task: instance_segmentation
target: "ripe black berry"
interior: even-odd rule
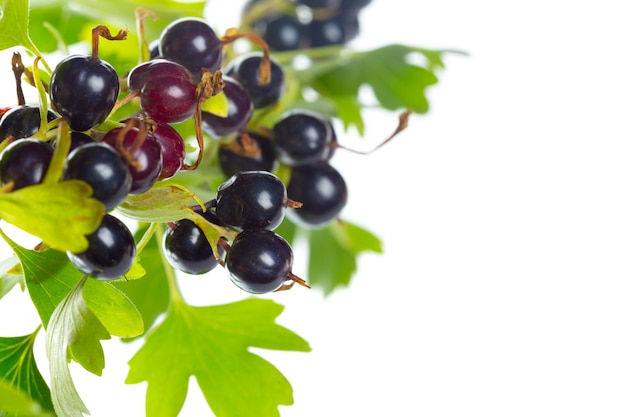
[[[127,162],[118,151],[106,143],[96,142],[79,146],[69,154],[66,160],[63,176],[63,180],[78,179],[86,182],[93,188],[93,197],[104,204],[106,210],[111,210],[124,200],[131,190],[132,178]]]
[[[260,79],[259,70],[263,55],[259,50],[240,55],[228,64],[224,70],[224,74],[236,79],[248,93],[253,103],[255,109],[260,109],[275,103],[279,100],[286,88],[284,72],[279,63],[274,59],[270,57],[270,69],[271,75],[270,82],[266,84],[260,84]]]
[[[324,226],[337,217],[347,202],[347,185],[341,174],[327,162],[319,162],[315,164],[293,167],[287,191],[291,198],[302,203],[301,207],[288,210],[286,214],[289,219],[302,226],[316,228]]]
[[[238,81],[231,77],[227,76],[223,76],[224,86],[223,91],[228,102],[228,113],[224,118],[211,113],[202,111],[202,130],[214,139],[223,139],[237,134],[243,132],[254,111],[254,106],[248,93]]]
[[[107,132],[102,139],[102,142],[106,143],[119,150],[118,145],[118,135],[123,135],[121,146],[128,155],[126,158],[132,179],[132,183],[130,193],[135,194],[139,194],[144,192],[151,188],[157,180],[162,170],[163,164],[162,148],[156,138],[151,134],[143,132],[143,139],[139,127],[133,127],[127,130],[121,127],[117,127]]]
[[[292,249],[287,241],[275,232],[264,229],[245,230],[239,233],[226,253],[225,266],[233,283],[245,291],[258,294],[270,292],[278,289],[287,281],[292,280],[293,253]]]
[[[198,79],[203,69],[214,72],[221,67],[223,59],[222,43],[212,28],[201,18],[185,17],[174,21],[165,27],[160,36],[159,45],[159,54],[164,58],[178,63],[186,67]]]
[[[176,269],[186,273],[195,275],[207,273],[215,268],[219,263],[202,229],[196,225],[193,221],[187,219],[183,219],[174,223],[171,227],[167,229],[163,237],[163,247],[165,255],[170,265]],[[211,223],[221,225],[221,223],[212,211],[208,210],[205,212],[198,212]],[[220,259],[224,254],[224,249],[220,247],[218,248]]]
[[[218,149],[218,157],[219,165],[226,177],[229,177],[241,171],[267,171],[271,172],[275,169],[277,162],[275,151],[269,138],[253,132],[247,132],[244,136],[240,135],[231,141],[221,145]],[[249,151],[248,148],[254,148],[256,152]]]
[[[0,120],[0,141],[11,135],[14,139],[29,138],[36,134],[40,128],[40,109],[38,105],[28,104],[16,106],[5,112]],[[49,122],[60,116],[48,109],[47,120]]]
[[[46,173],[53,154],[53,148],[49,143],[34,139],[28,138],[15,140],[5,148],[0,155],[0,185],[4,186],[11,182],[13,183],[13,191],[27,186],[41,183]]]
[[[273,141],[277,156],[282,163],[292,166],[312,163],[323,160],[328,160],[332,154],[335,138],[335,132],[329,119],[316,112],[303,109],[294,109],[283,114],[273,127]]]
[[[215,210],[218,218],[227,225],[237,230],[241,230],[257,228],[273,229],[279,225],[283,220],[288,203],[287,192],[285,187],[281,180],[272,173],[265,171],[242,171],[234,175],[219,186],[217,190]]]
[[[67,120],[71,129],[79,131],[86,131],[105,121],[115,105],[120,88],[119,79],[115,70],[109,63],[98,58],[86,55],[76,55],[68,56],[61,60],[51,75],[50,86],[50,98],[55,110]]]
[[[100,280],[112,280],[124,276],[132,267],[136,254],[136,245],[132,234],[126,225],[119,219],[109,214],[105,214],[100,225],[95,232],[87,236],[88,247],[84,252],[78,253],[67,252],[67,256],[77,269],[86,275]]]

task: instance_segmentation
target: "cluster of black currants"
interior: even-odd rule
[[[121,77],[109,63],[97,56],[99,39],[122,40],[127,36],[124,30],[113,36],[105,26],[94,27],[91,54],[74,54],[61,59],[52,72],[47,90],[51,107],[43,124],[40,106],[21,103],[5,113],[0,120],[0,140],[5,147],[0,155],[0,186],[4,193],[44,182],[57,146],[66,153],[60,180],[82,180],[91,186],[94,198],[103,204],[105,213],[98,229],[87,237],[89,247],[83,252],[66,254],[75,267],[90,277],[106,280],[117,279],[128,273],[135,260],[137,248],[131,231],[112,211],[129,196],[147,192],[159,181],[174,177],[180,170],[195,170],[202,159],[205,136],[218,141],[218,162],[227,180],[218,187],[215,198],[200,206],[189,207],[195,214],[170,223],[162,242],[167,261],[176,269],[191,274],[203,274],[222,264],[237,287],[252,293],[263,293],[291,287],[295,282],[305,286],[306,282],[292,273],[293,252],[288,242],[274,231],[285,217],[306,228],[322,227],[337,218],[347,201],[347,188],[343,177],[329,162],[338,146],[337,137],[330,118],[310,110],[296,108],[285,111],[272,126],[249,125],[255,110],[277,106],[286,88],[285,74],[280,64],[270,56],[268,45],[258,35],[229,33],[220,38],[203,18],[181,18],[170,23],[152,44],[150,58]],[[185,141],[173,124],[194,119],[199,152],[195,164],[187,165]],[[224,46],[241,37],[247,37],[263,48],[244,53],[225,63]],[[202,107],[205,101],[222,91],[227,101],[227,114],[216,115]],[[131,100],[139,102],[139,111],[121,122],[110,123],[112,113]],[[349,2],[300,2],[311,8],[334,9]],[[202,225],[229,233],[210,243]],[[285,184],[274,173],[279,163],[288,168],[288,180]],[[120,99],[122,88],[127,95]]]
[[[271,10],[254,19],[251,26],[254,31],[263,37],[273,51],[292,51],[318,47],[342,45],[354,39],[360,32],[359,17],[360,11],[372,1],[370,0],[291,0],[292,7],[287,9]],[[244,9],[244,13],[257,4],[264,0],[249,0]]]
[[[300,203],[288,198],[286,188],[281,180],[269,171],[239,171],[218,187],[216,198],[206,203],[204,207],[195,207],[195,211],[211,224],[221,226],[237,232],[230,244],[224,236],[220,238],[217,245],[218,257],[215,253],[199,225],[187,219],[172,223],[163,238],[163,245],[167,259],[173,267],[190,274],[201,274],[211,271],[220,263],[225,267],[232,282],[245,291],[258,294],[290,288],[295,282],[308,287],[304,280],[292,273],[294,255],[290,244],[274,230],[283,220],[287,210],[299,207]]]

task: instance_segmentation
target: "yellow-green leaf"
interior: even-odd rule
[[[25,187],[12,192],[0,194],[0,218],[41,239],[50,246],[61,251],[69,251],[77,253],[87,250],[88,242],[85,236],[95,231],[99,225],[105,212],[105,207],[101,202],[91,197],[92,189],[87,183],[77,180],[71,180],[52,184],[41,184]]]

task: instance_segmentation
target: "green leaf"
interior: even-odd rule
[[[146,272],[145,276],[140,279],[132,280],[116,280],[111,283],[124,293],[131,301],[135,306],[141,315],[146,330],[150,329],[158,317],[166,311],[169,304],[170,294],[167,279],[166,270],[160,252],[160,243],[154,234],[141,252],[142,265]],[[138,230],[135,236],[140,237],[147,228],[143,227]]]
[[[332,98],[336,106],[336,111],[338,116],[343,122],[345,129],[349,126],[354,125],[361,136],[364,136],[365,124],[360,111],[361,107],[356,99],[350,96],[334,96]]]
[[[68,368],[68,354],[88,371],[100,376],[105,364],[103,351],[100,341],[108,339],[114,334],[125,336],[135,336],[144,330],[140,314],[122,293],[108,282],[98,281],[84,276],[57,306],[52,314],[46,334],[46,349],[50,367],[52,403],[60,416],[81,416],[89,413],[77,391]]]
[[[195,307],[186,305],[180,300],[174,303],[162,323],[148,335],[145,343],[129,362],[130,370],[126,382],[131,384],[147,381],[146,417],[176,417],[184,404],[190,376],[195,377],[210,407],[217,417],[279,417],[278,406],[293,404],[292,386],[273,365],[249,351],[250,347],[281,350],[310,351],[308,343],[296,334],[274,322],[284,307],[270,300],[249,299],[219,306]]]
[[[4,50],[16,46],[22,46],[28,49],[35,55],[39,55],[37,48],[33,43],[28,33],[29,19],[29,4],[28,0],[1,0],[0,5],[0,50]]]
[[[387,110],[410,109],[418,113],[428,112],[429,105],[425,92],[428,87],[437,83],[438,79],[434,71],[443,66],[441,55],[447,51],[433,51],[415,47],[394,44],[367,51],[342,54],[333,59],[321,61],[297,73],[304,85],[308,85],[317,91],[322,99],[330,99],[335,103],[337,116],[343,120],[345,126],[355,125],[361,134],[364,129],[362,118],[355,113],[366,104],[361,102],[359,96],[363,87],[370,86],[379,105]],[[414,54],[422,55],[428,62],[425,66],[415,65],[409,58]]]
[[[83,278],[68,294],[57,307],[52,314],[46,334],[46,353],[48,358],[50,370],[50,384],[52,400],[55,410],[60,416],[81,417],[89,412],[79,395],[74,384],[68,365],[68,348],[75,343],[80,327],[93,322],[85,319],[84,315],[88,310],[83,302],[82,291],[84,283],[87,278]],[[91,364],[98,363],[98,358],[91,358]],[[105,360],[101,354],[100,359],[103,364]],[[97,346],[94,351],[98,352]],[[102,329],[98,328],[100,334]]]
[[[16,244],[5,236],[6,240],[15,252],[22,266],[27,289],[31,299],[37,310],[43,324],[46,328],[50,319],[57,305],[63,300],[79,280],[82,275],[69,261],[66,254],[52,249],[41,252],[26,249]]]
[[[0,378],[0,415],[4,416],[35,417],[53,417],[54,414],[43,409],[39,403],[30,399],[28,394],[6,381]]]
[[[142,316],[133,303],[121,290],[114,286],[109,282],[90,279],[85,284],[83,291],[84,302],[91,311],[108,332],[112,335],[126,338],[141,335],[144,331],[144,326]]]
[[[382,242],[371,233],[353,224],[343,221],[331,223],[328,227],[308,231],[309,257],[308,282],[314,288],[321,288],[324,294],[328,295],[340,287],[347,287],[357,269],[357,258],[360,253],[367,251],[382,253]]]
[[[172,185],[153,187],[142,194],[130,195],[120,204],[116,207],[116,211],[129,218],[142,222],[170,222],[179,220],[185,217],[191,204],[197,204],[197,201],[191,201],[195,194],[191,192]]]
[[[95,231],[99,225],[105,212],[105,206],[99,201],[90,197],[92,193],[91,187],[83,181],[75,180],[71,180],[50,184],[37,184],[0,195],[0,218],[16,226],[24,231],[40,238],[46,243],[52,247],[62,251],[81,252],[87,249],[88,242],[85,236]],[[46,210],[41,209],[46,206]]]
[[[50,389],[41,374],[36,363],[34,353],[34,345],[38,330],[31,334],[24,336],[0,338],[0,381],[4,382],[7,386],[15,390],[19,390],[21,395],[25,397],[26,403],[22,399],[19,403],[15,403],[12,407],[21,408],[23,412],[27,410],[34,414],[41,413],[42,410],[53,411]],[[0,392],[0,409],[8,411],[7,397],[3,398]]]

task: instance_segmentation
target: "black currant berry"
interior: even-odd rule
[[[106,61],[86,55],[69,55],[60,61],[51,75],[50,86],[50,98],[55,110],[67,121],[72,130],[86,131],[100,124],[108,117],[116,102],[119,92],[120,85],[118,76],[114,68]]]
[[[223,91],[226,97],[228,104],[228,113],[224,118],[208,112],[202,111],[202,129],[206,134],[215,139],[221,139],[230,137],[244,131],[247,124],[251,117],[254,110],[254,106],[248,93],[238,81],[231,77],[227,76],[223,76],[223,80],[225,84]]]
[[[253,23],[253,30],[265,40],[271,50],[278,51],[292,51],[308,48],[308,39],[306,27],[296,18],[289,15],[281,14],[271,14],[260,19]]]
[[[292,279],[293,253],[292,248],[286,240],[275,232],[265,229],[256,229],[242,231],[236,236],[226,254],[225,259],[225,266],[230,278],[235,285],[247,292],[257,294],[267,293],[278,289],[286,282]]]
[[[342,45],[346,43],[348,37],[343,19],[339,16],[338,16],[328,18],[312,20],[308,26],[308,30],[310,42],[310,47],[320,47],[338,45]]]
[[[118,135],[123,135],[122,143],[119,146],[122,146],[124,150],[128,154],[126,158],[132,178],[132,185],[130,191],[133,194],[139,194],[144,192],[151,188],[158,179],[162,169],[163,163],[162,149],[156,138],[151,134],[144,132],[144,136],[142,140],[140,130],[137,126],[124,131],[123,127],[117,127],[109,131],[103,136],[102,141],[119,150],[118,145]]]
[[[194,275],[203,274],[213,270],[219,263],[202,229],[196,225],[193,221],[187,219],[183,219],[174,223],[171,227],[167,229],[163,237],[163,247],[166,258],[172,267],[183,272]],[[205,212],[198,211],[205,219],[214,224],[223,225],[212,211],[208,210]],[[224,248],[218,247],[219,255],[221,259],[224,255]]]
[[[195,80],[189,70],[182,65],[172,61],[164,59],[154,59],[149,61],[138,64],[128,73],[128,86],[131,91],[140,91],[147,82],[163,77],[174,78],[178,79],[183,82],[195,85]]]
[[[198,80],[203,69],[213,72],[221,68],[223,57],[223,46],[212,27],[203,19],[191,17],[185,17],[176,20],[167,25],[161,33],[159,43],[159,54],[164,58],[178,63],[186,67]]]
[[[226,177],[230,177],[235,174],[242,171],[267,171],[271,172],[277,167],[277,160],[275,152],[270,139],[257,133],[250,132],[246,132],[246,135],[240,135],[231,141],[221,145],[218,149],[218,161],[221,168]],[[250,148],[256,149],[256,152],[251,154]]]
[[[263,108],[275,103],[279,100],[286,88],[284,72],[280,64],[274,59],[270,57],[270,69],[271,75],[270,82],[266,84],[260,84],[259,68],[263,58],[262,52],[258,51],[253,51],[238,56],[225,67],[223,73],[238,81],[248,93],[253,103],[255,109]]]
[[[4,186],[12,182],[13,186],[12,190],[16,190],[27,186],[41,183],[46,173],[54,151],[52,146],[48,143],[35,139],[26,138],[19,139],[11,143],[4,149],[0,155],[0,185]]]
[[[303,204],[301,207],[287,210],[286,216],[295,223],[308,228],[318,228],[326,225],[337,217],[346,204],[348,192],[346,182],[341,174],[327,162],[320,162],[310,165],[301,165],[293,168],[287,190],[289,197]]]
[[[323,160],[328,160],[333,152],[333,142],[336,138],[335,132],[329,119],[319,113],[303,109],[294,109],[283,114],[273,127],[273,142],[278,159],[286,165],[292,166],[312,163]]]
[[[31,104],[25,104],[16,106],[5,112],[0,120],[0,142],[11,135],[14,139],[29,138],[36,134],[40,128],[40,106]],[[48,110],[47,117],[47,121],[49,122],[59,117],[55,112]]]
[[[152,133],[161,146],[163,161],[163,166],[159,178],[161,180],[167,179],[172,177],[184,166],[185,150],[185,145],[184,140],[178,131],[168,124],[156,121],[156,128]]]
[[[286,209],[290,204],[285,186],[278,177],[268,171],[242,171],[232,176],[217,188],[215,209],[218,218],[227,225],[236,230],[242,230],[258,228],[274,229],[281,223],[285,215]]]
[[[113,209],[124,200],[131,190],[132,178],[126,159],[115,149],[106,143],[96,142],[79,146],[67,156],[63,176],[63,180],[78,179],[86,182],[93,188],[93,197],[104,204],[107,211]]]
[[[136,245],[132,234],[126,225],[119,219],[109,214],[105,214],[99,227],[91,234],[87,236],[88,248],[84,252],[78,253],[67,252],[68,258],[79,271],[90,277],[102,280],[113,280],[124,276],[132,267],[136,254]]]

